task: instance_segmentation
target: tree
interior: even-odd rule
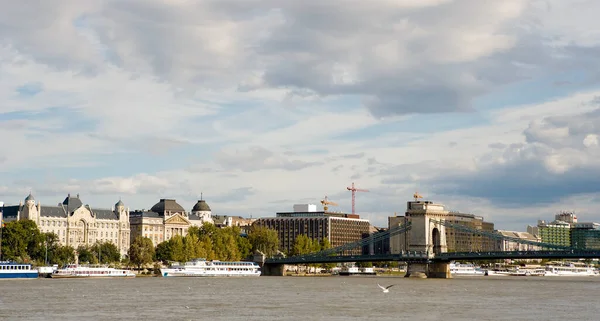
[[[254,225],[250,231],[248,235],[248,241],[252,247],[252,251],[260,251],[268,257],[272,257],[277,253],[279,246],[279,239],[277,233],[275,230],[264,227],[258,225]]]
[[[36,259],[40,252],[40,248],[45,241],[35,222],[30,220],[20,220],[6,223],[5,227],[2,230],[2,255],[4,259],[19,261],[28,261],[32,259]]]
[[[92,249],[92,247],[85,245],[81,245],[77,248],[78,260],[79,262],[83,263],[87,263],[94,264],[98,263],[98,258],[95,253]]]
[[[56,264],[63,265],[74,262],[75,258],[75,250],[73,247],[69,246],[64,246],[58,245],[54,251],[53,252],[53,256],[51,262],[52,263]]]
[[[130,262],[138,267],[140,270],[142,266],[153,262],[155,252],[153,244],[151,239],[143,236],[139,236],[134,239],[130,246],[129,253]]]
[[[91,248],[94,253],[98,258],[100,263],[110,263],[119,262],[121,258],[121,254],[119,250],[116,245],[111,242],[105,242],[99,243],[94,244]]]
[[[323,238],[320,243],[320,251],[326,250],[331,248],[331,245],[329,239],[325,238]],[[322,262],[321,267],[325,269],[330,270],[336,266],[338,264],[334,263],[323,263]]]

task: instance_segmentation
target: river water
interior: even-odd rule
[[[412,279],[400,277],[356,277],[333,276],[327,277],[195,278],[140,277],[131,279],[106,279],[102,280],[70,279],[0,280],[0,320],[262,320],[399,320],[508,320],[512,321],[543,320],[600,320],[600,307],[598,297],[600,290],[600,277],[463,277],[451,279]],[[389,293],[383,293],[376,284],[386,285],[394,284]]]

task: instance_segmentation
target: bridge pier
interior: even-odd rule
[[[452,278],[450,271],[449,263],[445,262],[425,263],[418,263],[408,263],[407,270],[405,277],[420,278],[442,278],[447,279]]]
[[[261,276],[285,276],[285,265],[283,264],[263,264],[261,268]]]

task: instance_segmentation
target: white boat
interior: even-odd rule
[[[470,264],[450,263],[450,272],[452,275],[461,276],[482,276],[486,275],[486,271],[477,266]]]
[[[344,266],[339,272],[338,274],[342,276],[357,275],[376,275],[376,273],[372,267],[363,267],[361,268],[353,266],[349,267]]]
[[[204,259],[200,258],[181,264],[177,263],[172,265],[168,268],[164,268],[160,269],[162,277],[233,277],[256,276],[260,276],[261,272],[258,264],[254,262],[245,262],[239,261],[235,262],[219,261],[215,260],[211,261],[207,261]]]
[[[10,262],[11,261],[0,261],[0,279],[23,279],[38,278],[39,273],[37,269],[33,269],[31,264]]]
[[[573,264],[568,265],[547,265],[545,269],[545,276],[600,276],[599,272],[596,268],[589,266],[577,266]]]
[[[135,277],[135,275],[132,271],[112,268],[101,266],[80,266],[76,264],[68,264],[66,267],[57,269],[51,273],[51,278],[104,278],[127,277]]]
[[[509,273],[510,276],[545,276],[546,272],[544,268],[518,268],[518,266],[515,270]]]

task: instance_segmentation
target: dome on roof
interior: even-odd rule
[[[30,192],[29,194],[25,199],[25,201],[35,201],[35,200],[32,194]]]
[[[124,207],[124,203],[120,200],[115,204],[115,207],[120,207],[120,206]]]
[[[192,210],[193,212],[202,211],[211,211],[211,209],[205,200],[198,200],[198,201],[194,206]]]
[[[157,213],[172,212],[176,212],[185,213],[185,212],[184,208],[180,205],[173,199],[160,199],[160,201],[154,205],[151,209],[151,211]]]

